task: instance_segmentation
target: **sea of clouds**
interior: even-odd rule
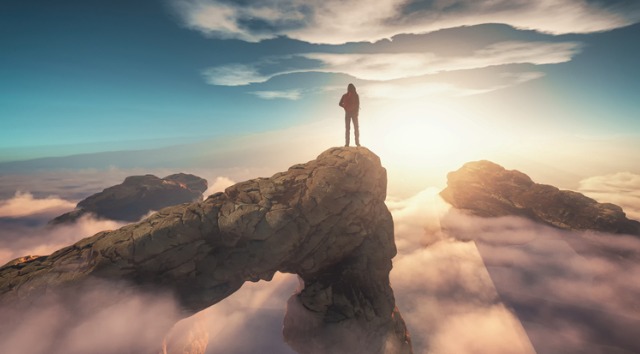
[[[454,210],[438,196],[439,188],[431,187],[408,198],[387,198],[387,204],[393,215],[398,251],[390,277],[397,304],[411,333],[415,352],[435,354],[464,353],[554,353],[560,349],[568,353],[632,353],[640,351],[640,342],[633,333],[640,325],[640,285],[632,280],[640,278],[640,239],[632,236],[562,231],[516,217],[478,218]],[[8,352],[48,353],[125,353],[144,347],[154,346],[168,353],[190,350],[209,353],[251,353],[258,352],[293,353],[283,341],[281,332],[286,302],[298,285],[297,276],[277,273],[271,282],[248,283],[232,296],[202,312],[179,322],[167,333],[167,329],[181,317],[174,301],[169,294],[130,293],[115,284],[94,283],[92,288],[80,293],[68,294],[69,298],[46,304],[36,304],[22,315],[22,321],[5,328],[0,335],[0,342]],[[98,177],[87,172],[85,185],[80,178],[65,184],[64,176],[47,175],[47,180],[31,184],[35,190],[15,189],[19,182],[2,184],[0,207],[0,264],[27,254],[46,254],[101,231],[120,227],[124,223],[85,217],[74,224],[52,227],[45,225],[48,220],[73,208],[78,200],[123,180],[118,171],[108,184],[98,186]],[[640,176],[625,173],[587,178],[580,183],[580,191],[600,201],[620,203],[631,217],[639,217],[640,197],[636,192]],[[207,176],[210,182],[209,195],[237,181],[235,177]],[[96,311],[92,303],[106,303],[102,310]]]

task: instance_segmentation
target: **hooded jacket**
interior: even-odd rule
[[[344,108],[346,112],[353,113],[359,113],[359,96],[356,91],[355,87],[352,83],[348,85],[348,91],[341,98],[339,105]]]

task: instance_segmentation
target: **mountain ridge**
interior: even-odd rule
[[[51,220],[49,225],[55,225],[74,222],[85,214],[92,214],[99,218],[131,222],[139,220],[151,211],[158,210],[173,205],[201,200],[208,187],[207,180],[191,174],[177,173],[163,178],[159,178],[150,174],[138,176],[129,176],[120,184],[109,187],[84,199],[78,203],[75,210],[61,215]]]

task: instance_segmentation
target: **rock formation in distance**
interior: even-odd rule
[[[516,170],[507,170],[501,166],[489,161],[484,160],[466,163],[458,170],[447,174],[447,186],[440,194],[444,199],[458,209],[466,210],[478,216],[491,217],[514,215],[525,217],[563,229],[572,230],[592,230],[610,233],[640,235],[640,222],[628,219],[620,206],[608,203],[600,203],[577,192],[559,189],[553,186],[535,183],[525,174]]]
[[[0,268],[0,308],[18,308],[23,304],[33,304],[59,294],[80,289],[93,279],[117,282],[130,288],[156,292],[170,292],[177,300],[185,317],[204,309],[232,294],[246,281],[270,280],[276,271],[299,274],[303,287],[289,301],[283,329],[286,342],[299,353],[412,353],[411,344],[405,324],[396,307],[389,276],[396,250],[393,231],[393,220],[384,202],[386,195],[386,172],[377,156],[365,148],[331,148],[309,163],[296,165],[269,178],[259,178],[237,184],[200,202],[166,208],[140,222],[112,231],[101,232],[47,256],[17,259]]]
[[[161,179],[153,175],[133,176],[127,177],[122,184],[116,185],[105,189],[101,192],[92,195],[78,203],[76,209],[55,218],[49,223],[53,225],[72,222],[89,212],[100,218],[133,222],[138,220],[153,210],[157,210],[174,205],[202,200],[202,194],[209,188],[206,180],[191,174],[177,173]]]

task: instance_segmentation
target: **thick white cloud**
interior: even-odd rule
[[[203,194],[205,198],[210,195],[218,192],[222,192],[228,187],[235,184],[236,182],[227,177],[221,176],[219,176],[210,184],[208,188]]]
[[[85,287],[74,292],[50,295],[46,301],[36,301],[26,309],[0,308],[0,313],[19,312],[10,316],[19,320],[12,323],[1,323],[0,340],[5,353],[49,354],[120,353],[144,352],[150,348],[160,348],[162,337],[175,321],[179,320],[179,308],[169,294],[133,292],[117,284],[92,279]]]
[[[637,237],[586,232],[567,232],[517,217],[483,218],[467,215],[451,208],[437,196],[437,189],[431,188],[411,198],[388,203],[396,224],[396,240],[399,252],[395,259],[391,279],[398,305],[402,311],[415,340],[417,353],[485,353],[584,352],[587,347],[606,352],[619,349],[623,352],[635,352],[640,346],[634,330],[640,322],[637,301],[640,291],[638,284],[629,280],[640,276],[637,260],[640,253],[640,241]]]
[[[34,198],[31,193],[18,191],[13,198],[6,200],[0,200],[0,217],[18,217],[27,216],[33,214],[61,214],[74,209],[77,202],[61,199],[55,196],[51,196],[44,198]]]
[[[2,230],[0,237],[0,265],[4,264],[9,261],[16,258],[27,255],[47,255],[63,247],[67,246],[76,242],[83,238],[91,236],[100,231],[116,229],[126,224],[126,223],[107,220],[97,220],[88,215],[83,217],[73,224],[67,224],[54,227],[47,227],[41,223],[46,223],[46,219],[35,225],[0,220],[0,227]]]
[[[55,217],[74,209],[77,201],[71,201],[52,196],[41,198],[34,197],[30,192],[16,192],[15,197],[5,200],[0,200],[0,265],[18,257],[29,255],[47,255],[56,250],[103,230],[118,228],[126,223],[104,220],[97,220],[88,215],[82,218],[75,223],[62,225],[55,227],[47,227],[46,223]]]
[[[599,352],[637,352],[640,346],[635,329],[640,323],[640,314],[637,303],[640,287],[629,279],[640,277],[640,267],[637,262],[640,251],[640,239],[633,236],[560,230],[517,217],[482,218],[465,215],[454,209],[441,221],[448,234],[463,240],[473,240],[476,244],[486,267],[503,301],[514,309],[537,350],[541,352],[584,352],[586,348]]]
[[[614,174],[591,177],[580,181],[578,191],[601,202],[613,203],[621,206],[629,218],[640,220],[640,175],[628,172],[621,172]]]
[[[401,0],[366,1],[362,0],[271,0],[255,2],[241,2],[214,0],[174,0],[175,8],[186,26],[213,37],[239,39],[252,42],[283,36],[314,43],[324,43],[339,44],[347,42],[374,41],[403,33],[425,33],[447,28],[488,23],[504,23],[518,28],[529,29],[556,34],[604,31],[625,26],[634,23],[640,19],[638,3],[621,2],[611,7],[598,2],[583,0],[506,1],[482,0],[463,0],[459,1],[439,0],[426,2]]]
[[[437,195],[439,188],[428,188],[412,197],[395,200],[391,197],[387,204],[394,218],[396,241],[398,251],[391,274],[391,281],[398,305],[411,333],[415,352],[439,354],[456,353],[503,353],[526,354],[535,353],[518,319],[501,301],[474,242],[462,242],[452,237],[442,223],[450,213],[450,206]]]
[[[292,295],[298,283],[297,277],[290,274],[276,273],[274,277],[270,282],[246,283],[236,293],[213,306],[199,313],[176,324],[166,337],[167,353],[180,353],[187,352],[184,347],[192,346],[194,342],[203,341],[207,349],[206,353],[296,353],[284,343],[282,336],[282,321],[284,317],[286,300]],[[204,353],[194,351],[188,353]],[[251,333],[249,339],[246,333]]]

